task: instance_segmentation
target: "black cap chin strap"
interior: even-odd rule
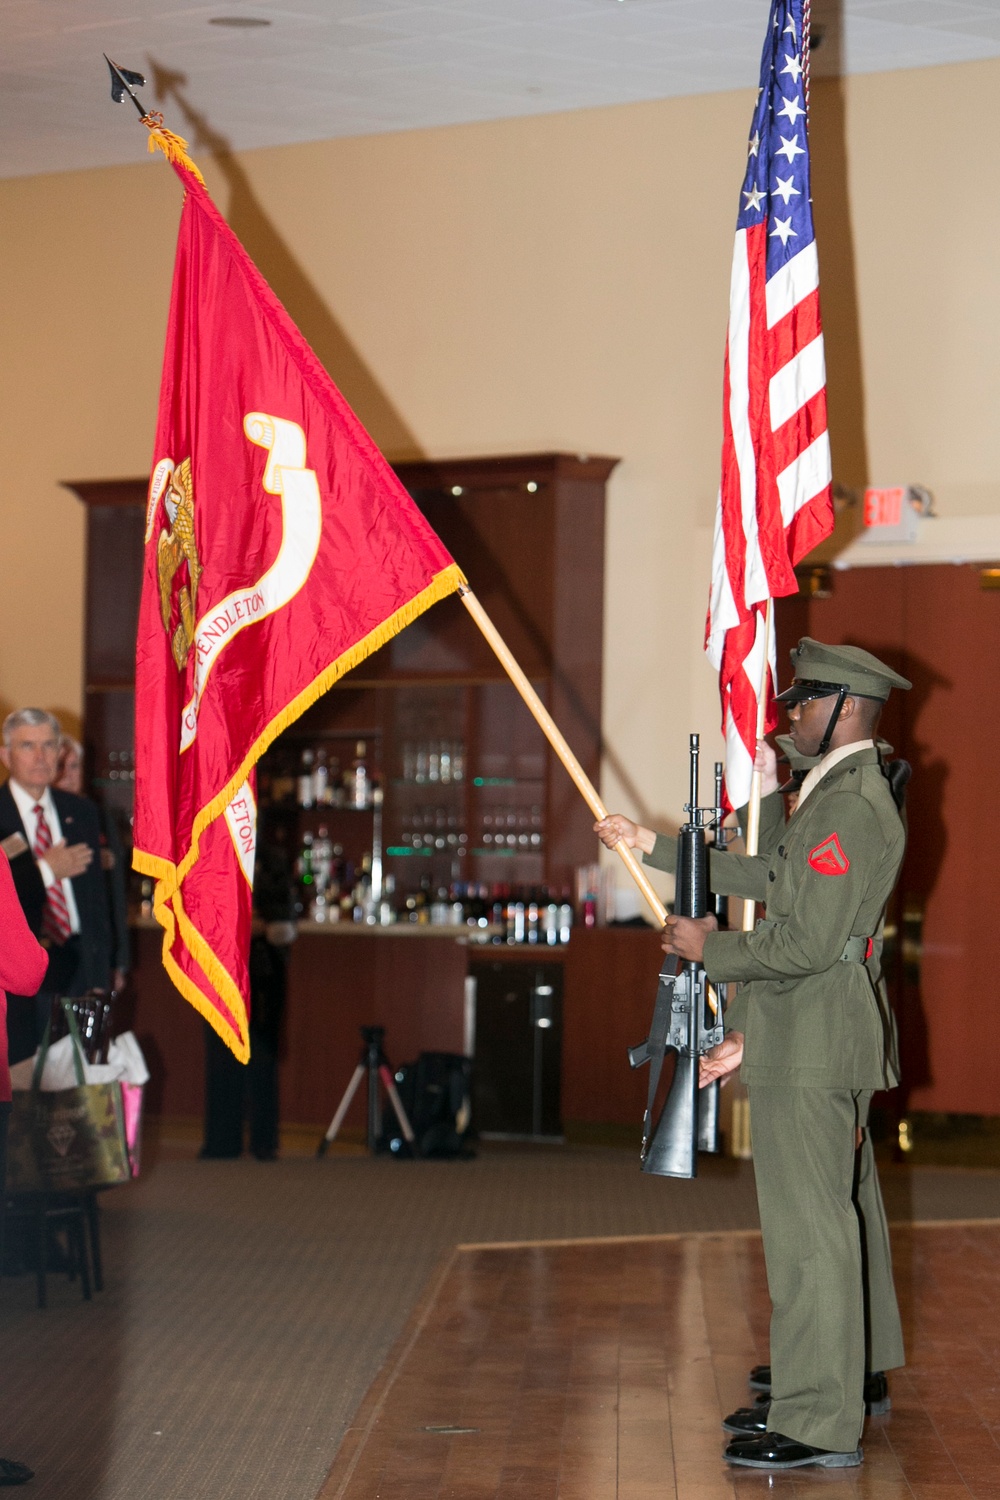
[[[831,739],[846,699],[849,694],[849,689],[845,686],[839,686],[837,694],[837,701],[827,725],[825,733],[816,753],[820,759],[829,751]]]

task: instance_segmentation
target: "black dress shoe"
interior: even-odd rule
[[[732,1465],[779,1471],[808,1466],[817,1466],[827,1468],[847,1468],[861,1465],[863,1456],[860,1448],[850,1452],[832,1451],[802,1443],[778,1433],[766,1432],[760,1435],[736,1438],[725,1448],[724,1457],[726,1462]]]
[[[723,1430],[738,1436],[759,1436],[766,1432],[770,1400],[764,1400],[751,1407],[738,1409],[725,1418],[722,1423]]]
[[[27,1466],[21,1463],[6,1459],[0,1459],[0,1486],[12,1486],[26,1483],[34,1478],[34,1472]]]
[[[891,1410],[891,1402],[886,1375],[882,1371],[866,1373],[863,1390],[866,1414],[870,1416],[884,1415]],[[771,1365],[757,1365],[750,1370],[749,1382],[750,1388],[763,1393],[756,1398],[758,1404],[762,1406],[770,1401],[771,1387]]]

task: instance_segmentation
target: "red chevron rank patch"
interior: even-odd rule
[[[837,834],[833,833],[810,851],[808,858],[808,865],[819,873],[830,876],[844,875],[850,867],[850,862],[843,850]]]

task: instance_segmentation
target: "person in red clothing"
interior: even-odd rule
[[[6,991],[29,996],[37,992],[46,972],[49,955],[32,934],[17,896],[7,856],[0,850],[0,1243],[2,1243],[2,1218],[5,1193],[6,1146],[12,1094],[7,1048],[6,1013]],[[33,1478],[33,1471],[24,1464],[0,1458],[0,1486],[5,1487],[26,1483]]]

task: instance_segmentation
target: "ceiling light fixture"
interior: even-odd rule
[[[267,18],[244,16],[217,16],[209,19],[209,24],[217,26],[238,29],[246,29],[268,27],[273,23]]]

